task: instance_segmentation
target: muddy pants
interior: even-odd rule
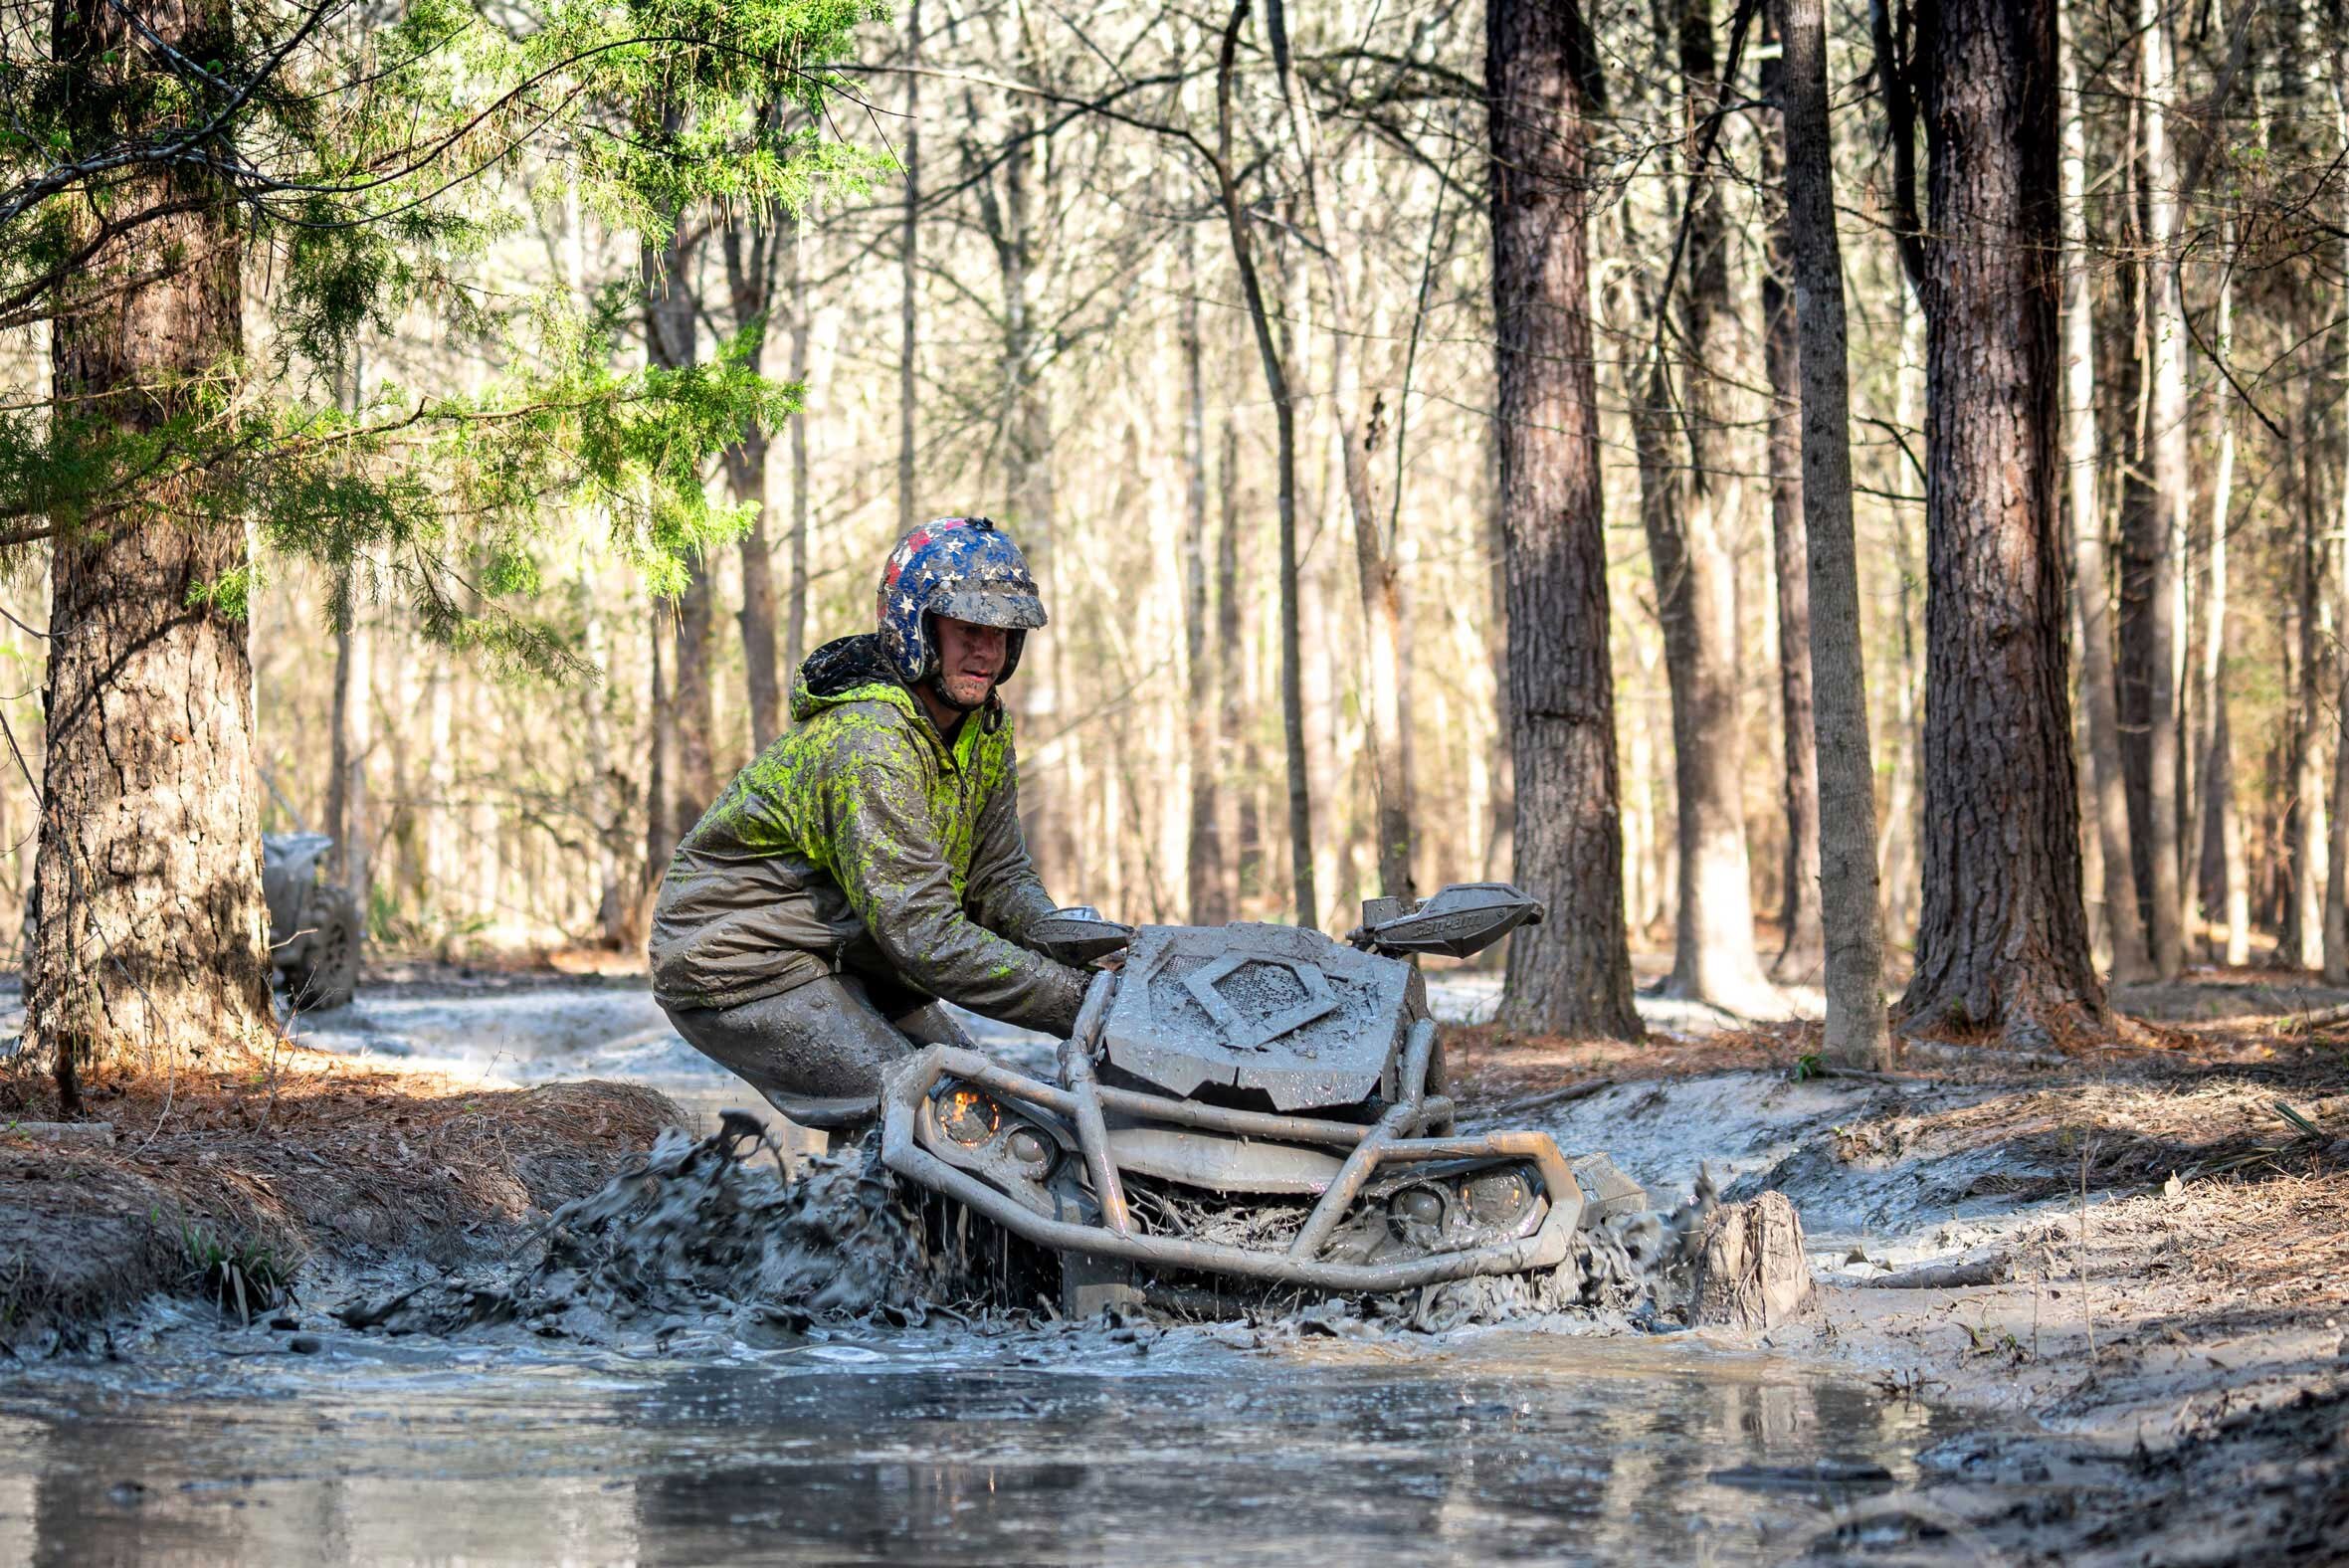
[[[884,1073],[923,1044],[972,1045],[971,1040],[940,1003],[881,983],[838,973],[765,998],[718,1010],[662,1005],[685,1041],[747,1080],[778,1110],[802,1126],[834,1130],[873,1122]]]

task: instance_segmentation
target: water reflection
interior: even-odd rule
[[[98,1379],[0,1389],[0,1562],[435,1561],[1177,1562],[1773,1561],[1812,1534],[1836,1488],[1732,1486],[1713,1477],[1727,1467],[1872,1461],[1905,1475],[1909,1456],[1933,1435],[1922,1412],[1782,1364],[1628,1341],[1497,1334],[1454,1343],[1317,1344],[1253,1355],[1178,1334],[1147,1357],[1095,1337],[1038,1347],[914,1340],[844,1362],[835,1346],[698,1365],[483,1360],[386,1367],[335,1355],[221,1363],[169,1398],[132,1397]]]

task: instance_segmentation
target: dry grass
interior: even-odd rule
[[[432,1076],[362,1070],[322,1053],[289,1048],[275,1059],[105,1083],[93,1094],[91,1114],[113,1122],[113,1144],[75,1147],[10,1135],[0,1120],[0,1343],[46,1323],[83,1319],[187,1280],[191,1244],[201,1239],[291,1268],[319,1254],[356,1262],[413,1253],[441,1263],[509,1246],[538,1215],[601,1184],[622,1159],[682,1117],[666,1097],[634,1085],[592,1081],[504,1091],[473,1089]],[[15,1099],[34,1098],[20,1082]]]

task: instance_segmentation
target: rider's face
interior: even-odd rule
[[[1008,636],[1003,628],[983,626],[939,616],[935,618],[939,658],[938,684],[951,702],[971,709],[981,704],[1005,668]]]

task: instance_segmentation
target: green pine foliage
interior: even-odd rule
[[[0,10],[0,328],[27,327],[75,308],[105,255],[92,235],[133,236],[161,190],[235,212],[247,293],[267,327],[250,362],[222,364],[154,398],[152,428],[54,403],[45,380],[7,387],[0,404],[0,547],[133,524],[252,528],[264,569],[274,553],[329,566],[338,622],[359,598],[405,600],[429,635],[506,668],[557,671],[571,663],[565,638],[517,610],[535,592],[552,517],[577,513],[609,522],[611,546],[659,593],[683,587],[688,557],[738,536],[747,517],[705,496],[707,462],[750,425],[771,429],[797,408],[801,389],[753,373],[747,336],[686,370],[621,368],[620,306],[489,283],[484,259],[532,201],[571,200],[610,224],[659,234],[682,213],[800,214],[828,188],[860,186],[886,163],[837,133],[857,92],[825,63],[843,57],[855,26],[883,14],[876,0],[566,0],[540,9],[423,0],[376,4],[225,0],[213,12],[219,30],[167,44],[137,23],[143,0],[123,0],[141,48],[60,53],[50,6]],[[325,393],[362,331],[389,334],[420,311],[508,371],[479,391],[378,386],[355,411]],[[251,589],[250,570],[201,586],[197,596],[236,612]],[[119,0],[64,0],[89,15]]]

